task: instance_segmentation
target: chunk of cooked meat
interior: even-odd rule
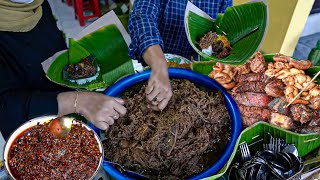
[[[265,83],[261,82],[243,82],[239,83],[234,87],[232,91],[236,93],[251,92],[264,93],[265,91],[264,92],[265,87]]]
[[[240,112],[242,115],[250,118],[255,118],[259,120],[263,120],[266,121],[270,119],[271,115],[271,110],[263,108],[255,107],[250,107],[242,105],[238,105]]]
[[[263,55],[261,52],[257,52],[255,56],[250,62],[250,68],[252,72],[257,73],[262,73],[266,71],[267,67],[267,65]]]
[[[311,66],[312,68],[312,62],[309,60],[295,60],[291,58],[290,57],[289,64],[289,65],[301,70],[305,70],[310,68]]]
[[[275,97],[279,97],[284,96],[284,93],[285,87],[284,83],[278,80],[273,80],[275,81],[270,82],[266,85],[264,90],[265,90],[266,93],[270,96]]]
[[[316,111],[314,112],[313,113],[313,117],[310,123],[309,122],[309,126],[313,126],[312,127],[316,126],[320,126],[320,111]]]
[[[263,77],[263,75],[261,74],[253,73],[249,73],[247,74],[243,74],[235,76],[234,79],[237,82],[253,82],[262,81]]]
[[[268,105],[269,108],[272,109],[277,112],[281,114],[288,115],[290,115],[290,108],[288,107],[285,108],[286,104],[287,104],[286,101],[280,98],[274,98]]]
[[[249,62],[248,62],[244,64],[239,66],[234,66],[233,71],[234,69],[234,75],[242,75],[250,73],[251,69],[250,71],[250,66]]]
[[[316,110],[320,110],[320,96],[315,96],[317,97],[312,97],[310,101],[311,103],[312,109]]]
[[[319,118],[312,119],[310,123],[309,122],[309,126],[313,127],[316,126],[320,126],[320,118],[318,117]]]
[[[305,134],[315,133],[320,134],[320,126],[313,126],[306,125],[302,126],[300,129],[299,127],[299,132]]]
[[[294,126],[292,119],[290,117],[277,113],[272,113],[271,116],[270,123],[288,130],[292,129]]]
[[[309,121],[313,118],[313,113],[311,109],[310,110],[307,106],[300,104],[296,104],[298,105],[292,105],[290,109],[291,113],[292,116],[294,121],[297,121],[303,124],[308,122]]]
[[[240,117],[242,118],[242,123],[244,127],[248,127],[254,124],[259,121],[257,118],[253,118],[244,116]]]
[[[261,93],[245,92],[247,93],[238,94],[240,93],[233,93],[233,96],[236,102],[239,104],[247,106],[260,107],[268,107],[268,105],[271,100],[271,99],[267,94]]]

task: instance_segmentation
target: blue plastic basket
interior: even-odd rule
[[[169,74],[170,78],[175,79],[185,79],[189,80],[198,85],[205,87],[209,89],[214,89],[218,90],[223,93],[225,99],[226,107],[229,112],[232,121],[231,128],[231,138],[224,151],[220,158],[210,167],[204,171],[197,175],[192,177],[188,178],[194,180],[208,177],[218,172],[225,164],[229,159],[234,149],[237,139],[241,133],[242,127],[241,119],[238,107],[233,99],[220,84],[208,77],[195,72],[190,70],[178,68],[169,68]],[[128,76],[122,79],[110,87],[105,91],[105,95],[117,97],[123,93],[127,89],[137,84],[148,80],[152,71],[148,70],[141,73]],[[110,164],[104,163],[103,167],[106,172],[112,177],[116,179],[134,179],[124,175]],[[100,131],[91,124],[92,128],[98,132]]]

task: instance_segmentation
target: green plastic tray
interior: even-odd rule
[[[230,158],[223,168],[222,168],[218,174],[210,177],[206,178],[206,180],[217,179],[223,175],[231,165],[233,160],[238,157],[239,153],[238,148],[240,143],[245,141],[249,145],[262,139],[263,139],[266,144],[271,135],[275,138],[280,138],[284,140],[288,143],[296,146],[298,150],[299,156],[303,157],[314,150],[320,148],[320,134],[300,134],[289,131],[273,125],[265,122],[258,122],[252,126],[245,129],[240,135],[237,141],[236,147],[233,152]],[[250,147],[250,151],[254,152],[262,149],[263,140],[262,142],[256,144]]]

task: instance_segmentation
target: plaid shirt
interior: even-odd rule
[[[130,15],[128,28],[131,36],[132,42],[129,47],[129,55],[131,58],[140,60],[144,51],[150,46],[158,44],[162,47],[164,53],[170,53],[180,55],[190,59],[190,57],[196,55],[196,53],[189,44],[184,27],[184,16],[187,3],[187,0],[135,0],[132,11]],[[213,18],[216,18],[217,14],[225,11],[227,7],[232,5],[232,0],[190,0],[193,4],[201,9]]]

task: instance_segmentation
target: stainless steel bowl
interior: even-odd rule
[[[38,124],[38,123],[42,124],[51,120],[57,117],[58,116],[42,116],[44,117],[40,117],[30,120],[23,124],[13,132],[8,140],[7,140],[4,151],[4,159],[5,167],[8,172],[8,174],[10,177],[10,178],[15,180],[12,173],[11,174],[10,168],[8,162],[8,156],[10,148],[12,144],[19,135],[26,130]],[[90,179],[91,180],[96,176],[102,166],[103,162],[103,157],[104,152],[103,148],[102,143],[98,135],[96,134],[94,130],[92,130],[89,126],[84,123],[80,121],[75,121],[72,123],[76,123],[80,124],[86,128],[90,131],[93,131],[101,153],[102,155],[100,159],[99,164],[95,172]]]

